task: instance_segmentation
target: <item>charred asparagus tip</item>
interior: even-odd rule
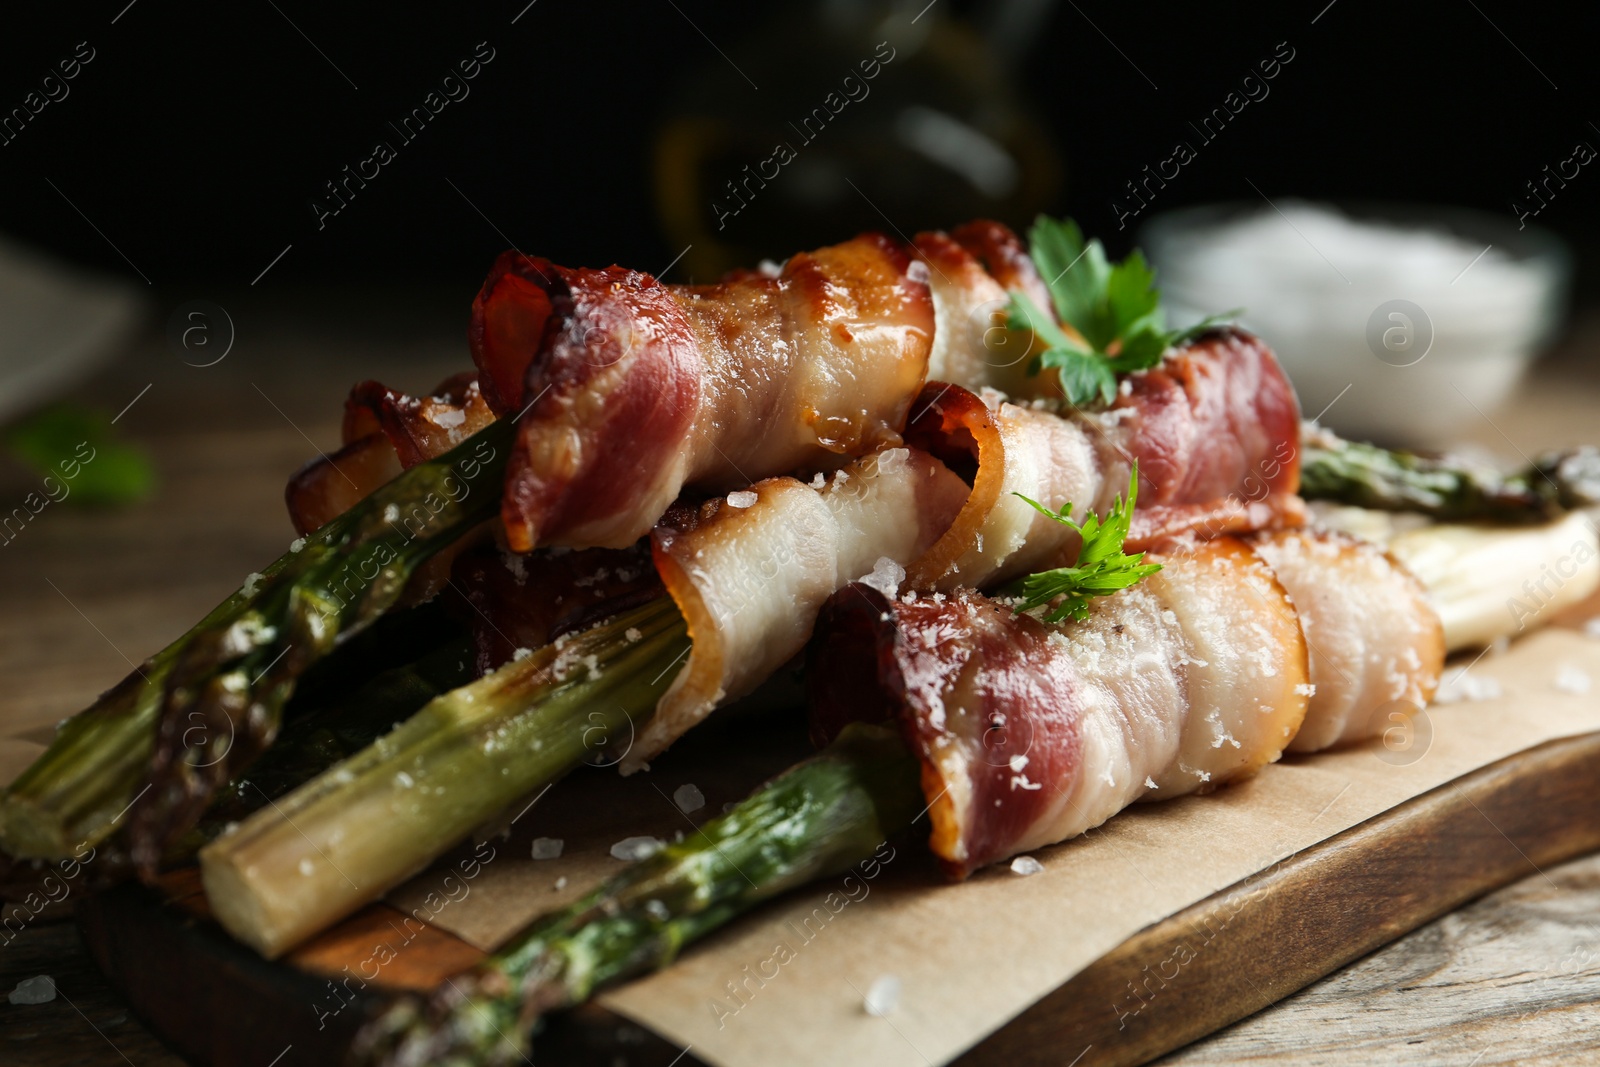
[[[886,838],[910,824],[923,804],[917,761],[889,730],[855,724],[827,749],[774,778],[724,815],[703,825],[699,833],[636,863],[569,906],[536,921],[473,970],[449,980],[426,1003],[407,997],[378,1017],[359,1036],[353,1052],[356,1062],[394,1067],[428,1064],[515,1064],[527,1058],[532,1027],[547,1012],[582,1002],[601,986],[668,964],[683,948],[758,903],[812,879],[847,870],[885,847]]]

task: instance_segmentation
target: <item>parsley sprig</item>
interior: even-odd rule
[[[1061,602],[1043,617],[1048,622],[1060,622],[1068,618],[1080,621],[1087,617],[1090,599],[1123,590],[1161,569],[1161,564],[1143,563],[1144,553],[1125,554],[1122,549],[1128,534],[1137,492],[1138,476],[1135,464],[1126,498],[1119,496],[1104,519],[1091,514],[1080,524],[1070,518],[1073,506],[1069,501],[1057,513],[1020,493],[1016,494],[1039,512],[1079,533],[1083,543],[1076,565],[1034,573],[1014,582],[1006,591],[1023,599],[1015,608],[1018,613],[1034,610],[1061,598]]]
[[[1086,242],[1078,225],[1070,219],[1055,220],[1041,214],[1029,231],[1030,253],[1051,294],[1057,319],[1071,330],[1063,329],[1024,292],[1012,290],[1006,312],[1006,329],[1027,334],[1045,347],[1028,368],[1031,374],[1055,367],[1066,399],[1077,406],[1098,400],[1109,404],[1117,391],[1117,375],[1156,366],[1169,347],[1183,344],[1217,322],[1236,315],[1237,311],[1209,317],[1186,330],[1167,330],[1153,271],[1137,248],[1121,263],[1111,264],[1099,239]]]

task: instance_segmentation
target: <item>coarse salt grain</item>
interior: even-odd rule
[[[1592,684],[1590,676],[1584,671],[1572,665],[1563,665],[1558,671],[1553,683],[1556,689],[1563,692],[1575,694],[1585,694],[1590,691]]]
[[[56,988],[53,978],[47,975],[40,975],[20,981],[8,997],[8,1002],[13,1005],[30,1005],[46,1003],[54,1000],[56,996]]]
[[[1029,876],[1040,873],[1045,869],[1038,860],[1031,856],[1018,856],[1010,863],[1010,868],[1013,873],[1022,876]]]
[[[860,577],[858,581],[876,590],[885,596],[892,599],[898,594],[899,587],[906,577],[906,569],[894,560],[886,556],[882,556],[877,559],[871,572]]]
[[[1500,697],[1503,691],[1499,682],[1495,678],[1475,676],[1463,671],[1445,680],[1440,686],[1434,698],[1434,703],[1445,704],[1486,701]]]
[[[758,494],[750,490],[741,490],[727,494],[726,501],[730,507],[745,509],[754,505],[758,500]]]
[[[698,787],[691,783],[687,783],[677,788],[673,794],[673,801],[681,811],[687,813],[695,811],[705,806],[706,801],[703,793]]]
[[[902,990],[901,980],[895,975],[884,975],[875,979],[870,985],[864,998],[863,1007],[866,1013],[874,1017],[882,1018],[888,1015],[898,1006]]]
[[[663,846],[663,842],[653,836],[641,835],[626,838],[612,845],[609,851],[613,858],[625,861],[633,861],[645,859],[659,851]]]
[[[535,860],[548,860],[555,859],[561,856],[564,848],[564,839],[545,837],[538,837],[533,840],[531,848],[531,857]]]

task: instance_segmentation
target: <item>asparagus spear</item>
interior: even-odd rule
[[[668,964],[682,948],[760,902],[816,878],[842,872],[870,857],[887,837],[910,825],[923,805],[917,761],[889,729],[857,724],[847,728],[829,748],[779,775],[726,814],[705,824],[698,836],[661,849],[562,910],[537,920],[473,970],[447,981],[427,1002],[403,997],[372,1022],[356,1040],[355,1059],[388,1067],[520,1063],[526,1060],[532,1026],[543,1013],[584,1001],[600,986]]]
[[[688,648],[685,623],[670,598],[663,598],[578,634],[569,635],[462,688],[439,697],[388,735],[256,815],[200,852],[203,879],[215,915],[233,933],[271,958],[383,893],[514,802],[551,783],[589,757],[631,741],[633,724],[645,721],[673,679],[673,669]]]
[[[245,772],[218,791],[202,819],[183,844],[167,856],[167,866],[191,860],[201,847],[262,807],[366,747],[436,697],[472,680],[472,640],[465,635],[453,638],[415,661],[382,672],[351,692],[334,695],[311,712],[288,721],[270,749]],[[323,662],[336,663],[343,660],[342,653]]]
[[[163,853],[195,824],[213,793],[272,742],[284,703],[302,673],[341,641],[363,629],[393,605],[418,565],[496,513],[513,422],[501,419],[438,458],[414,466],[296,545],[195,627],[65,726],[50,749],[8,790],[0,809],[0,841],[12,855],[57,858],[107,837],[132,805],[128,840],[136,865],[147,875],[158,867]]]
[[[1507,475],[1488,467],[1466,465],[1455,459],[1388,450],[1369,444],[1346,441],[1325,430],[1308,428],[1302,435],[1301,492],[1307,499],[1326,499],[1373,509],[1418,512],[1446,521],[1484,520],[1510,524],[1544,523],[1568,510],[1600,504],[1600,449],[1589,446],[1547,453],[1520,472]]]

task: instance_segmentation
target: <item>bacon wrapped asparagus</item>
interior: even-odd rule
[[[688,629],[687,659],[666,688],[635,687],[625,714],[634,727],[621,761],[623,773],[637,771],[716,708],[748,692],[802,649],[823,601],[837,589],[885,564],[879,583],[940,571],[929,561],[968,517],[980,560],[997,559],[980,580],[994,580],[1011,554],[1026,563],[1076,553],[1072,533],[1045,518],[1013,519],[1011,504],[1037,514],[1009,495],[997,503],[995,481],[1032,489],[1051,501],[1089,485],[1092,497],[1114,475],[1126,480],[1137,455],[1151,455],[1167,480],[1152,489],[1161,519],[1143,524],[1148,532],[1218,525],[1219,500],[1233,526],[1263,524],[1286,511],[1295,480],[1293,436],[1299,426],[1293,396],[1269,352],[1251,339],[1227,333],[1179,351],[1135,388],[1098,433],[1116,437],[1095,448],[1089,427],[1048,413],[1005,405],[995,419],[972,393],[949,387],[950,404],[918,414],[915,421],[942,423],[912,433],[950,454],[958,434],[984,439],[972,490],[936,459],[917,450],[888,449],[805,485],[792,478],[769,479],[696,508],[674,510],[652,535],[653,566]],[[448,834],[397,833],[384,858],[359,882],[331,872],[314,895],[295,891],[292,921],[261,922],[284,864],[262,860],[280,846],[318,869],[317,856],[299,857],[309,815],[299,811],[268,833],[274,813],[263,813],[249,849],[220,842],[203,859],[218,886],[249,904],[218,911],[239,936],[273,953],[375,896],[447,844]],[[537,605],[556,591],[541,582],[520,586],[536,606],[520,610],[507,572],[498,583],[475,583],[489,628],[505,645],[508,630],[532,648],[548,637],[549,613]],[[564,765],[530,754],[525,769],[482,786],[473,804],[459,810],[482,818],[565,770]],[[506,682],[496,715],[540,717],[538,694]],[[328,834],[342,833],[347,790],[317,788]],[[376,780],[398,769],[418,780],[402,752],[389,760],[366,760],[364,774]],[[1247,389],[1256,408],[1272,414],[1263,428],[1226,397]],[[984,530],[1012,539],[1009,550],[984,554]],[[958,402],[968,417],[957,429],[943,429],[942,421]],[[262,872],[253,878],[220,873],[224,865]],[[1205,457],[1192,444],[1202,434],[1215,444]],[[447,828],[458,835],[471,827],[468,822]]]
[[[1027,573],[1072,547],[1074,534],[1028,505],[1032,499],[1053,510],[1070,501],[1104,512],[1138,464],[1142,505],[1135,517],[1130,546],[1147,546],[1189,530],[1209,535],[1303,522],[1304,512],[1297,495],[1299,412],[1294,391],[1269,349],[1256,338],[1235,330],[1217,330],[1169,354],[1157,368],[1125,378],[1126,387],[1106,411],[1071,411],[1067,417],[994,398],[989,402],[958,386],[930,382],[914,407],[906,438],[960,469],[973,468],[972,494],[950,529],[910,571],[911,586],[922,589],[982,588]]]
[[[1162,570],[1135,587],[1098,600],[1082,622],[1050,624],[975,592],[900,597],[859,583],[835,595],[824,610],[808,665],[816,731],[833,742],[703,828],[703,834],[642,861],[572,905],[537,921],[425,1003],[406,997],[362,1034],[358,1057],[391,1066],[444,1062],[515,1063],[527,1054],[531,1023],[542,1013],[584,1000],[600,986],[669,963],[683,946],[780,891],[867,860],[923,810],[932,817],[931,845],[948,873],[958,878],[985,864],[1082,833],[1134,802],[1208,791],[1276,759],[1299,728],[1347,721],[1348,710],[1401,693],[1424,702],[1433,689],[1442,657],[1437,620],[1415,595],[1415,584],[1379,554],[1348,539],[1289,531],[1246,540],[1227,537],[1165,557]],[[1377,640],[1406,631],[1411,652],[1392,650],[1399,682],[1386,671],[1346,672]],[[1385,621],[1368,633],[1349,628],[1375,598],[1397,594],[1394,612],[1410,617],[1411,628]],[[1326,594],[1301,604],[1285,589],[1321,582]],[[882,721],[903,739],[873,732]]]
[[[848,721],[896,721],[920,761],[934,825],[931,846],[952,875],[963,876],[979,866],[1083,833],[1136,800],[1207,792],[1275,760],[1306,730],[1305,751],[1374,734],[1373,712],[1401,700],[1418,709],[1432,697],[1445,654],[1440,623],[1415,582],[1377,551],[1349,539],[1292,531],[1243,540],[1225,536],[1166,560],[1162,571],[1125,593],[1099,600],[1085,623],[1054,627],[977,593],[892,600],[860,589],[829,601],[809,666],[816,733],[825,740]]]
[[[653,549],[668,592],[621,616],[556,640],[431,703],[394,732],[257,814],[201,852],[202,873],[215,914],[232,933],[271,957],[380,895],[502,810],[592,757],[640,765],[716,707],[747,692],[803,649],[820,606],[835,590],[886,565],[897,569],[926,548],[959,508],[967,487],[928,455],[899,447],[864,458],[813,485],[778,477],[707,503],[655,531]]]

